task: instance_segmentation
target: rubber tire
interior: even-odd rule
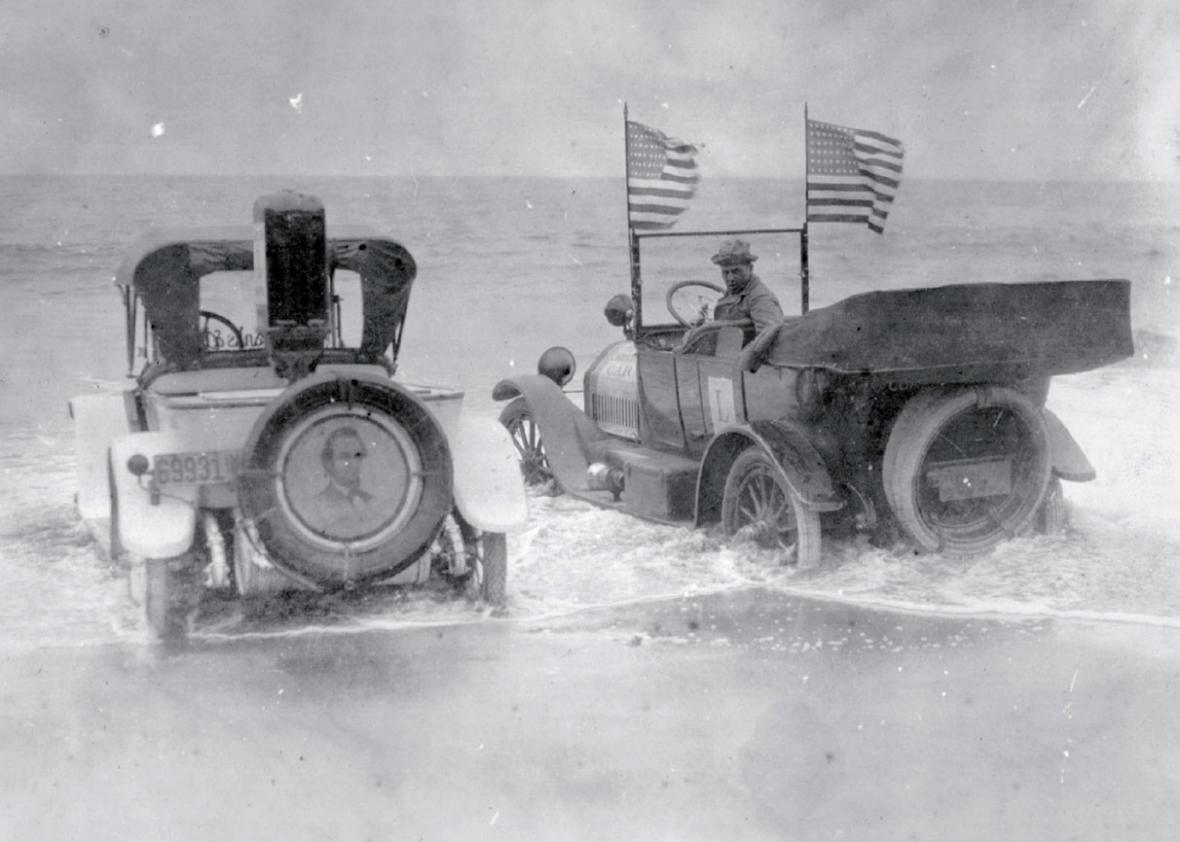
[[[1037,532],[1046,535],[1058,535],[1064,532],[1068,519],[1066,503],[1061,481],[1059,477],[1053,476],[1050,481],[1043,500],[1037,512],[1036,523]]]
[[[108,528],[109,532],[109,562],[118,563],[122,562],[124,552],[119,533],[119,508],[117,484],[115,478],[115,469],[108,448],[108,491],[110,503],[110,515]]]
[[[480,595],[488,604],[498,608],[503,607],[506,601],[507,583],[507,552],[506,535],[502,533],[484,532],[480,539],[481,544],[482,580],[480,584]]]
[[[182,556],[174,559],[148,559],[143,562],[145,582],[144,611],[149,633],[153,639],[165,642],[178,642],[188,638],[190,618],[196,607],[195,585],[192,581],[193,572],[187,568],[193,563],[190,557]]]
[[[811,569],[818,565],[821,558],[822,540],[819,514],[806,508],[801,499],[783,480],[781,467],[761,448],[751,447],[740,453],[733,463],[728,473],[723,492],[721,520],[725,534],[732,536],[746,524],[740,522],[742,511],[738,501],[745,490],[743,484],[757,474],[764,474],[789,506],[795,527],[795,564],[800,569]],[[759,541],[760,545],[769,546],[765,541]]]
[[[276,566],[289,569],[328,590],[362,584],[392,576],[409,566],[428,550],[452,504],[453,469],[449,445],[440,423],[421,401],[395,383],[371,377],[326,377],[308,378],[289,388],[257,418],[243,451],[245,457],[238,477],[240,502],[243,513],[255,522],[260,540]],[[343,540],[332,550],[305,537],[298,526],[290,523],[278,501],[276,473],[272,464],[281,452],[284,438],[306,415],[333,406],[358,408],[393,419],[418,450],[423,486],[415,509],[399,530],[377,546],[355,551]]]
[[[556,477],[549,466],[539,429],[525,396],[518,396],[509,402],[500,413],[499,421],[509,431],[520,460],[522,475],[527,486],[540,486],[551,482],[557,485]]]
[[[985,552],[1031,526],[1048,486],[1050,473],[1050,452],[1047,428],[1041,411],[1029,397],[1010,387],[927,388],[910,398],[896,418],[887,440],[882,469],[885,496],[900,526],[922,551],[959,555],[971,555]],[[1012,413],[1023,426],[1032,450],[1031,462],[1013,482],[1025,490],[1014,506],[1010,501],[1004,506],[1011,509],[997,518],[994,510],[962,526],[940,526],[922,511],[922,466],[930,450],[946,427],[973,408],[989,410],[1002,407]]]

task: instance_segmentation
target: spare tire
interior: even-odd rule
[[[1044,416],[1032,399],[1009,387],[980,387],[924,389],[907,402],[893,424],[885,449],[882,478],[887,499],[899,524],[924,551],[960,554],[983,552],[1030,527],[1046,492],[1050,476],[1050,448]]]
[[[391,381],[374,376],[341,377],[328,374],[309,377],[288,389],[257,418],[246,445],[238,481],[241,512],[252,521],[272,562],[286,572],[308,578],[322,587],[333,588],[389,577],[408,566],[430,547],[452,505],[452,462],[445,434],[434,416],[420,400]]]

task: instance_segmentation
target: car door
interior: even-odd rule
[[[637,350],[638,377],[641,414],[640,427],[641,443],[655,449],[683,452],[685,448],[685,437],[680,417],[680,405],[678,393],[675,356],[671,350],[640,346]]]

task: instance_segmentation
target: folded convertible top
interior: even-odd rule
[[[1005,380],[1073,373],[1096,368],[1133,355],[1129,280],[1082,280],[1013,284],[987,283],[875,292],[856,295],[790,320],[758,337],[743,353],[743,367],[752,371],[764,364],[874,375],[894,383],[958,383]]]

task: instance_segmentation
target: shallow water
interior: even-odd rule
[[[1147,625],[1180,625],[1180,520],[1175,517],[1180,392],[1170,343],[1177,334],[1177,190],[1143,185],[944,184],[910,184],[883,238],[845,226],[828,226],[812,233],[813,307],[865,289],[961,281],[1128,277],[1133,281],[1134,326],[1157,334],[1146,358],[1055,380],[1048,400],[1098,469],[1097,481],[1066,486],[1071,525],[1064,536],[1015,539],[986,557],[969,561],[892,553],[853,542],[829,542],[820,570],[802,574],[711,533],[652,524],[563,497],[532,495],[530,525],[510,538],[509,615],[541,619],[593,607],[752,587],[925,612],[1084,617]],[[364,223],[395,231],[420,262],[399,369],[404,380],[450,383],[466,389],[468,411],[495,417],[490,387],[503,375],[533,370],[538,354],[552,343],[571,347],[582,368],[618,333],[600,315],[605,299],[629,286],[618,185],[605,180],[325,180],[292,185],[274,179],[4,179],[9,192],[25,198],[26,213],[0,219],[0,282],[8,295],[0,314],[0,381],[7,389],[0,410],[0,548],[6,567],[0,597],[0,637],[8,646],[84,645],[142,634],[138,616],[125,602],[121,574],[106,564],[73,512],[72,427],[65,408],[71,396],[122,382],[125,366],[121,306],[110,281],[123,251],[147,224],[247,222],[256,195],[289,185],[319,194],[332,221]],[[205,635],[298,634],[327,629],[476,621],[485,609],[429,592],[376,595],[311,607],[297,616],[244,621],[231,605],[214,612],[200,632]],[[794,185],[717,184],[694,211],[693,227],[791,224],[774,195],[793,195]],[[794,301],[795,280],[776,280],[782,299]]]

